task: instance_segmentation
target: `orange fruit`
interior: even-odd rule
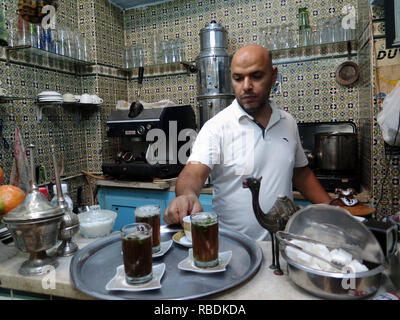
[[[1,185],[4,179],[4,173],[0,165],[0,183]]]
[[[21,204],[25,197],[25,193],[19,188],[15,186],[11,185],[2,185],[4,186],[0,186],[0,199],[2,200],[4,208],[2,214],[6,214],[20,204]]]

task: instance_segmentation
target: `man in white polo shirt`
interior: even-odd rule
[[[285,195],[293,199],[292,184],[312,203],[329,203],[331,199],[308,167],[308,162],[303,150],[299,136],[296,122],[290,114],[282,110],[277,109],[269,99],[269,93],[276,80],[277,68],[273,67],[270,55],[266,49],[258,45],[248,45],[237,51],[232,60],[231,69],[232,82],[236,98],[231,105],[220,112],[204,124],[196,139],[190,156],[176,183],[176,196],[164,213],[164,221],[168,224],[182,222],[183,216],[203,210],[198,198],[206,179],[210,176],[213,184],[213,210],[218,214],[220,226],[229,228],[246,234],[256,240],[268,239],[268,232],[259,225],[253,212],[251,191],[242,187],[243,180],[249,177],[262,178],[260,189],[260,205],[263,212],[268,212],[279,195]]]

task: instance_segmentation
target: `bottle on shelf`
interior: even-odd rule
[[[299,46],[309,46],[310,44],[311,33],[311,29],[309,21],[309,16],[308,9],[306,8],[299,8],[299,18],[298,22],[299,26]]]

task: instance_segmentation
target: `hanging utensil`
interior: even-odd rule
[[[352,49],[351,45],[351,41],[348,41],[347,44],[348,57],[348,61],[344,62],[338,66],[337,70],[336,71],[336,81],[341,85],[346,86],[350,86],[354,84],[359,78],[360,72],[360,68],[358,64],[352,61],[351,60],[351,53]]]
[[[144,72],[144,67],[142,66],[139,67],[138,76],[138,90],[137,101],[133,102],[130,107],[128,115],[129,118],[134,118],[138,116],[143,110],[144,108],[142,104],[139,101],[141,90],[143,80]]]

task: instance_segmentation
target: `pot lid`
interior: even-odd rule
[[[38,220],[41,220],[61,216],[65,213],[61,208],[50,203],[38,189],[36,182],[35,176],[34,165],[34,153],[33,151],[35,146],[32,144],[29,145],[31,157],[30,156],[31,182],[31,190],[25,197],[24,201],[18,206],[9,212],[3,219],[6,224],[15,222],[18,223],[30,222]]]
[[[41,192],[36,189],[32,189],[32,191],[27,194],[23,202],[18,206],[12,210],[5,216],[4,215],[3,220],[6,224],[12,222],[27,222],[33,220],[53,218],[64,214],[63,210],[59,207],[52,204],[47,200]]]

